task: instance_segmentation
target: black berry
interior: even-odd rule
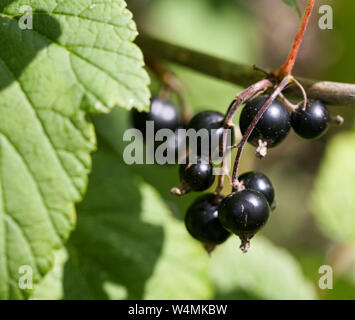
[[[272,184],[268,177],[261,173],[257,172],[248,172],[241,175],[238,180],[242,183],[246,189],[251,189],[259,192],[263,194],[267,200],[270,206],[273,204],[275,196],[274,189]]]
[[[190,163],[188,158],[185,164],[181,164],[179,168],[180,182],[184,187],[194,191],[203,191],[208,189],[214,183],[215,177],[213,174],[213,167],[211,163],[206,162],[199,158],[195,161]]]
[[[290,117],[288,112],[284,105],[276,99],[267,109],[252,132],[248,141],[255,146],[259,146],[259,139],[263,142],[267,142],[267,147],[271,148],[276,146],[286,138],[290,130]],[[243,109],[240,118],[240,128],[243,135],[245,134],[250,124],[267,100],[269,96],[260,96],[247,103]]]
[[[179,124],[179,114],[177,109],[171,102],[163,100],[157,97],[153,97],[151,100],[150,112],[140,112],[134,109],[132,112],[132,121],[135,128],[140,130],[145,137],[146,131],[146,121],[154,121],[154,133],[161,129],[169,129],[174,131],[178,128]]]
[[[196,114],[190,121],[187,128],[198,131],[202,129],[206,129],[208,134],[209,144],[208,149],[206,148],[207,146],[203,144],[198,139],[197,148],[197,155],[201,155],[209,157],[213,159],[218,156],[219,146],[223,142],[224,122],[224,116],[222,113],[215,111],[203,111]],[[229,136],[227,134],[227,139],[230,139],[232,145],[234,142],[234,135],[232,132],[232,128],[227,128]]]
[[[218,207],[223,198],[221,197],[216,197],[216,195],[210,193],[201,196],[194,201],[192,205],[188,209],[185,218],[185,224],[188,231],[191,235],[198,240],[206,245],[210,245],[214,246],[223,243],[231,235],[227,230],[223,228],[218,218]]]
[[[188,127],[191,128],[195,129],[197,131],[204,128],[207,128],[213,124],[218,123],[219,123],[224,120],[224,116],[222,113],[215,111],[204,111],[197,113],[190,121]]]
[[[317,100],[309,100],[305,110],[303,110],[303,103],[301,103],[296,111],[292,112],[291,117],[291,124],[295,132],[302,137],[308,139],[313,139],[318,138],[325,133],[328,127],[329,117],[329,113],[325,105],[321,101]]]
[[[266,199],[261,193],[254,190],[246,189],[239,192],[235,192],[226,197],[222,202],[218,210],[218,215],[221,222],[222,226],[231,232],[239,236],[242,241],[241,249],[245,252],[249,250],[249,241],[266,223],[269,217],[270,208]]]

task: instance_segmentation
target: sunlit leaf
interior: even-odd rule
[[[88,112],[107,112],[115,106],[144,108],[149,104],[148,76],[144,70],[142,53],[132,42],[137,34],[136,26],[123,0],[96,1],[92,0],[71,1],[15,0],[2,0],[0,6],[0,193],[0,299],[14,299],[27,297],[29,292],[20,288],[18,284],[20,265],[32,266],[34,283],[38,282],[52,266],[54,249],[60,248],[67,239],[75,224],[74,203],[80,201],[86,189],[91,163],[90,153],[96,148],[96,138]],[[33,29],[19,29],[20,7],[30,4],[33,15]]]

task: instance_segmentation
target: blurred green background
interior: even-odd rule
[[[270,151],[266,160],[256,160],[253,148],[249,146],[245,149],[240,171],[258,170],[269,176],[275,186],[277,206],[264,230],[253,239],[251,250],[246,256],[239,252],[237,239],[232,239],[208,256],[200,245],[186,234],[181,221],[187,207],[198,194],[190,194],[180,200],[169,195],[170,188],[178,183],[177,167],[171,166],[126,166],[121,163],[122,152],[125,145],[122,141],[123,130],[130,126],[127,112],[118,109],[109,115],[94,118],[99,138],[99,154],[94,157],[94,171],[90,180],[88,196],[78,208],[78,226],[65,253],[60,253],[59,261],[66,261],[68,254],[74,259],[76,254],[70,246],[80,247],[85,236],[84,218],[81,214],[91,201],[100,207],[100,200],[95,201],[95,183],[106,187],[107,180],[95,180],[96,175],[102,178],[103,162],[129,172],[139,182],[142,201],[141,206],[144,213],[130,214],[130,221],[115,221],[125,236],[119,237],[114,230],[103,246],[112,248],[111,256],[100,258],[100,252],[95,256],[101,279],[90,285],[100,290],[99,298],[226,299],[355,299],[355,154],[354,109],[346,107],[330,107],[331,114],[341,114],[347,120],[343,127],[333,127],[318,141],[304,141],[292,132],[281,146]],[[168,41],[234,61],[274,69],[283,63],[300,21],[296,12],[279,0],[128,0],[128,8],[133,11],[139,30]],[[316,8],[295,69],[295,74],[307,77],[353,83],[355,79],[354,43],[353,38],[355,1],[317,1]],[[171,64],[172,69],[183,83],[189,107],[194,112],[207,109],[225,111],[233,97],[243,88]],[[318,27],[318,7],[323,4],[330,4],[334,11],[334,30],[321,31]],[[123,212],[125,198],[135,199],[132,178],[127,177],[127,185],[118,184],[120,199],[113,205],[118,212]],[[320,290],[318,283],[321,276],[318,269],[323,265],[331,265],[334,273],[333,290]],[[36,293],[38,298],[46,295],[54,273],[64,272],[64,279],[74,275],[67,261],[64,271],[53,270]],[[80,293],[74,294],[72,289],[64,285],[54,297],[88,297]],[[145,230],[149,224],[156,225],[156,230]],[[157,83],[153,78],[152,91],[156,93]],[[112,260],[116,265],[107,266],[107,259]],[[303,10],[306,1],[297,1]],[[116,248],[112,245],[115,241],[119,243]],[[238,113],[234,121],[238,124]],[[88,278],[92,274],[87,270]]]

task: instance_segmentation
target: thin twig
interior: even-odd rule
[[[178,101],[181,112],[181,116],[185,124],[190,120],[190,114],[188,110],[183,91],[183,87],[181,83],[177,77],[169,70],[166,67],[162,62],[155,59],[147,59],[146,63],[152,72],[156,74],[156,75],[165,86],[175,94]]]
[[[224,129],[222,137],[222,143],[220,147],[221,148],[220,152],[222,155],[222,162],[221,166],[222,170],[222,174],[219,176],[218,185],[216,190],[216,194],[219,195],[223,189],[224,176],[228,174],[228,170],[226,161],[227,145],[227,131],[233,124],[232,119],[237,110],[240,106],[248,101],[251,97],[255,96],[258,92],[262,92],[274,85],[272,81],[268,79],[264,79],[256,83],[239,93],[232,102],[229,107],[224,119]]]
[[[279,95],[279,97],[286,107],[287,107],[292,111],[296,111],[298,107],[298,106],[289,101],[281,92]]]
[[[308,100],[306,91],[305,90],[301,84],[297,79],[293,79],[294,82],[301,91],[304,99],[303,108],[303,110],[306,110]]]

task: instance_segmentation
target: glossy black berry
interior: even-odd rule
[[[296,111],[292,112],[291,117],[291,124],[295,132],[302,137],[308,139],[313,139],[318,138],[325,133],[328,127],[329,117],[329,113],[326,106],[322,102],[318,100],[309,100],[305,110],[303,110],[303,103],[301,103]]]
[[[145,137],[146,131],[146,121],[154,121],[154,133],[161,129],[169,129],[174,131],[178,128],[179,124],[179,114],[177,109],[171,102],[163,100],[157,97],[151,98],[151,103],[150,112],[140,112],[134,109],[132,112],[132,121],[135,128],[140,130]]]
[[[290,117],[288,112],[284,105],[276,99],[267,109],[252,132],[248,141],[255,146],[259,146],[259,139],[267,143],[267,147],[271,148],[276,146],[286,138],[291,128],[290,121]],[[252,121],[267,100],[269,96],[260,96],[247,103],[243,109],[241,114],[239,123],[242,134],[244,135]]]
[[[209,146],[202,143],[198,139],[196,155],[204,155],[211,158],[215,158],[218,156],[219,146],[223,142],[224,122],[224,116],[222,113],[215,111],[203,111],[196,114],[190,121],[188,125],[188,129],[193,129],[197,131],[202,129],[206,129],[209,141]],[[230,145],[234,143],[234,136],[232,128],[228,128],[227,137],[230,141]],[[193,153],[194,150],[190,151]]]
[[[259,192],[263,194],[267,200],[270,206],[273,204],[275,196],[274,189],[272,184],[268,177],[261,173],[257,172],[248,172],[243,174],[237,179],[243,184],[243,186],[247,189],[251,189]]]
[[[212,164],[201,160],[202,159],[197,159],[197,161],[191,162],[187,159],[186,163],[180,165],[179,169],[180,181],[183,186],[193,191],[203,191],[208,189],[214,183],[215,177],[213,174],[213,168]]]
[[[197,131],[204,128],[207,128],[213,124],[223,121],[224,117],[225,116],[221,113],[216,111],[204,111],[197,113],[190,121],[188,125],[189,128],[193,128]]]
[[[217,245],[223,243],[231,235],[227,230],[223,228],[218,218],[218,207],[223,198],[221,197],[216,198],[216,195],[210,193],[201,196],[194,201],[192,205],[188,209],[185,218],[185,224],[188,231],[194,238],[207,245]]]
[[[266,199],[261,193],[254,190],[246,189],[239,192],[235,192],[226,197],[222,202],[218,210],[218,215],[223,227],[242,238],[246,238],[251,237],[265,225],[269,217],[270,208]]]

